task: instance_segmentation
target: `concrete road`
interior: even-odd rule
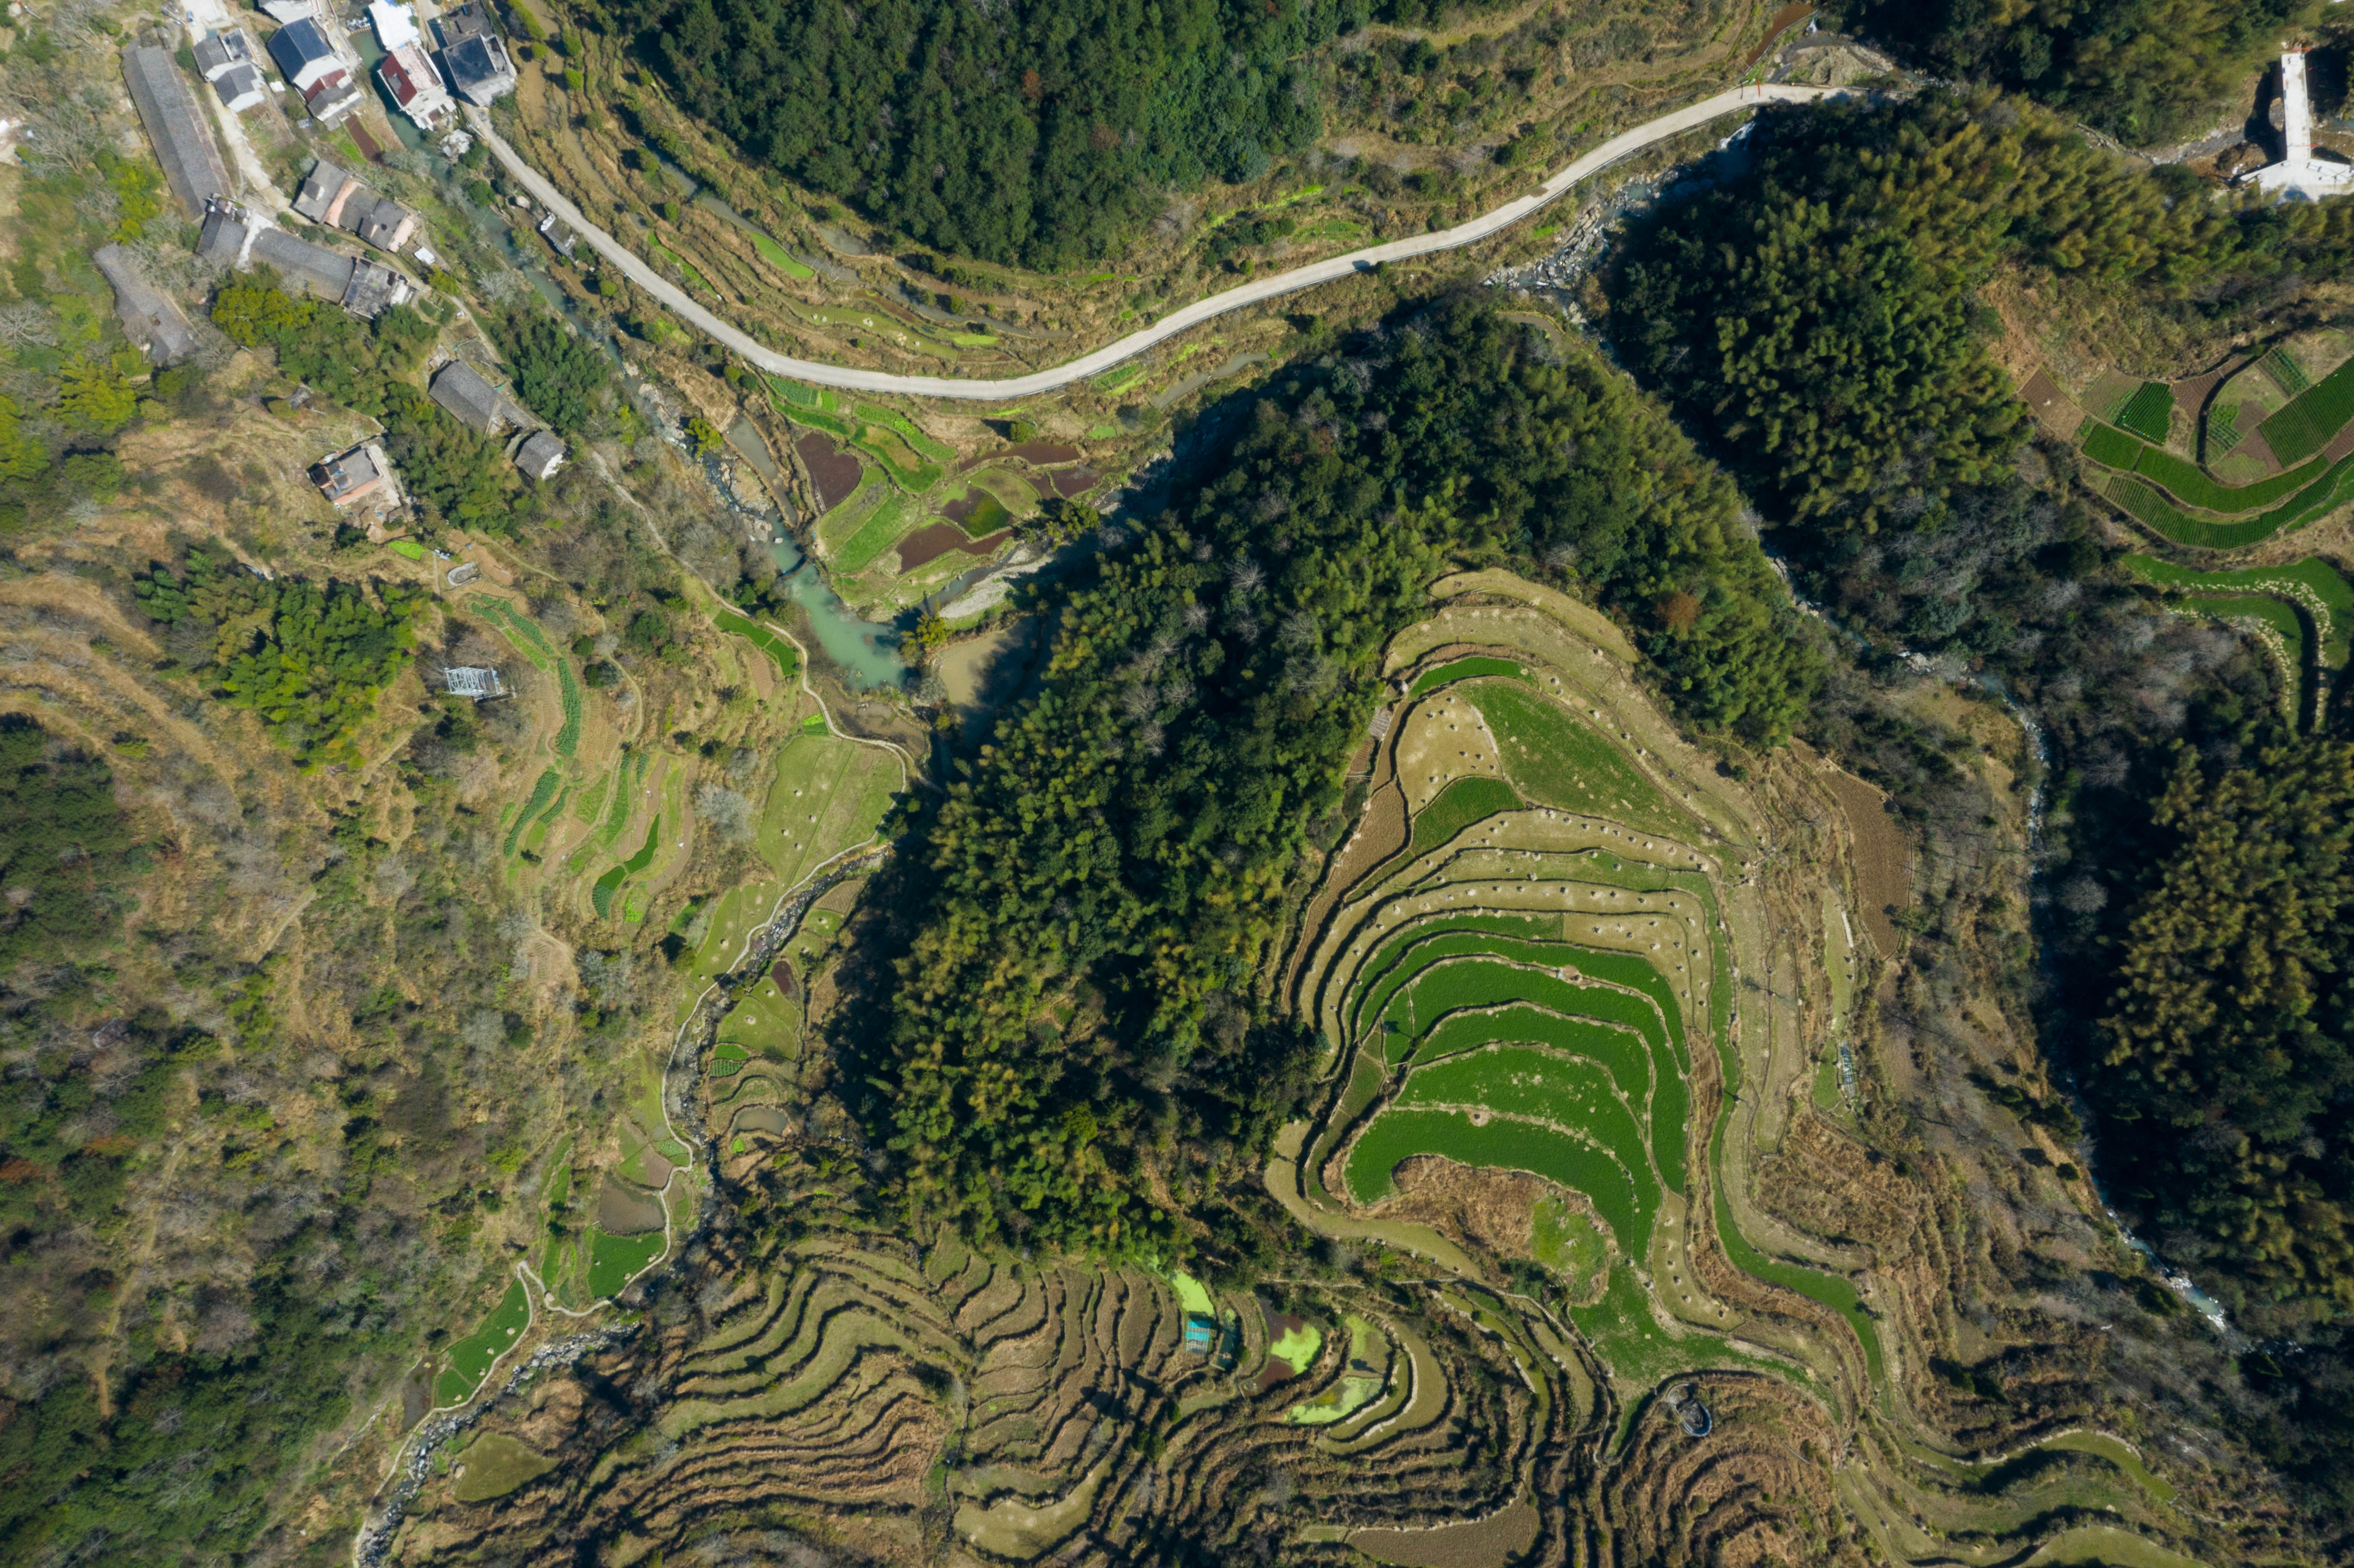
[[[754,366],[777,375],[816,385],[868,392],[982,400],[1011,400],[1045,393],[1101,372],[1220,314],[1375,267],[1476,242],[1529,216],[1593,174],[1638,150],[1738,111],[1774,101],[1799,102],[1839,94],[1843,90],[1767,84],[1731,89],[1616,136],[1547,179],[1538,189],[1455,228],[1413,236],[1253,281],[1177,309],[1150,325],[1072,362],[1044,371],[1003,379],[912,376],[826,365],[789,357],[759,344],[697,302],[593,223],[493,131],[483,111],[466,108],[472,127],[519,185],[570,226],[599,254],[673,312]]]

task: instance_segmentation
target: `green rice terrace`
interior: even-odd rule
[[[517,599],[480,588],[460,603],[528,668],[514,671],[530,768],[505,779],[496,840],[504,875],[541,908],[560,905],[591,916],[616,943],[656,934],[683,989],[682,1024],[713,994],[728,999],[710,1080],[718,1130],[732,1141],[774,1137],[786,1124],[772,1105],[798,1047],[806,996],[858,885],[831,880],[871,848],[908,770],[895,747],[837,735],[803,673],[801,649],[784,630],[711,603],[696,644],[716,684],[738,692],[718,721],[728,744],[700,751],[652,735],[643,708],[585,692],[578,649],[563,648]],[[511,1279],[484,1282],[482,1321],[453,1325],[429,1368],[435,1405],[465,1403],[529,1336],[531,1318],[589,1313],[669,1255],[678,1224],[693,1212],[704,1174],[664,1103],[666,1061],[633,1055],[625,1062],[628,1091],[608,1103],[604,1135],[546,1152],[545,1236]],[[783,911],[795,942],[767,972],[740,976],[733,994],[721,985],[758,935],[777,926]],[[722,886],[709,884],[706,855],[740,833],[745,852]],[[526,973],[563,975],[572,967],[525,941]]]
[[[2073,440],[2086,461],[2085,482],[2158,537],[2176,546],[2218,551],[2243,548],[2310,524],[2354,498],[2354,339],[2329,330],[2298,334],[2202,376],[2171,386],[2104,374],[2073,397],[2040,373],[2023,388],[2041,418]]]
[[[1873,1560],[2181,1562],[2172,1489],[2125,1435],[2019,1423],[1956,1443],[1922,1418],[1943,1234],[1909,1226],[1902,1255],[1860,1240],[1889,1209],[1864,1156],[1814,1090],[1881,960],[1865,905],[1888,886],[1846,813],[1862,786],[1801,755],[1737,784],[1675,734],[1634,680],[1633,652],[1615,626],[1557,593],[1490,572],[1442,581],[1429,618],[1391,646],[1392,700],[1358,764],[1357,814],[1300,916],[1272,999],[1314,1026],[1327,1047],[1315,1117],[1283,1128],[1263,1179],[1267,1213],[1362,1259],[1354,1271],[1225,1283],[1198,1266],[976,1251],[946,1228],[878,1229],[855,1141],[808,1128],[804,1040],[834,1002],[832,976],[856,936],[864,851],[839,856],[886,794],[845,739],[796,735],[776,755],[757,842],[768,877],[689,903],[670,919],[688,974],[726,988],[716,1024],[668,1086],[650,1064],[594,1187],[567,1172],[550,1191],[546,1300],[577,1311],[663,1252],[664,1201],[700,1179],[664,1114],[698,1120],[728,1202],[673,1262],[637,1332],[602,1356],[600,1385],[631,1391],[626,1417],[577,1378],[528,1382],[489,1411],[452,1476],[423,1488],[396,1541],[403,1563],[525,1560],[557,1538],[636,1542],[618,1561],[786,1518],[846,1543],[928,1542],[937,1560],[962,1564],[1161,1562],[1184,1540],[1213,1562],[1246,1559],[1221,1520],[1280,1473],[1286,1550],[1299,1560],[1409,1564],[1660,1563],[1711,1541],[1742,1562],[1815,1561],[1872,1542]],[[1776,1158],[1840,1169],[1852,1212],[1836,1225],[1779,1218],[1766,1174]],[[630,766],[622,850],[651,842],[663,775]],[[506,1302],[451,1356],[449,1393],[505,1337]],[[1799,854],[1766,851],[1798,817],[1828,827]]]

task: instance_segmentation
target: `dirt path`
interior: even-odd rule
[[[1637,152],[1723,116],[1773,102],[1808,102],[1844,94],[1845,90],[1768,84],[1731,89],[1650,121],[1605,143],[1546,180],[1538,189],[1454,228],[1392,241],[1248,282],[1173,311],[1155,323],[1060,367],[1003,380],[907,376],[797,360],[769,349],[705,307],[587,217],[493,130],[485,112],[468,107],[469,125],[515,180],[574,229],[599,254],[678,315],[762,370],[820,386],[911,396],[991,400],[1020,398],[1048,392],[1099,373],[1221,314],[1396,261],[1472,244],[1522,220],[1596,173]]]

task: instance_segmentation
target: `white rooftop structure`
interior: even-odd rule
[[[393,0],[370,0],[367,12],[380,44],[387,52],[419,41],[421,37],[414,13],[409,6]]]
[[[445,679],[450,694],[472,698],[479,701],[504,695],[497,669],[484,667],[444,667]]]
[[[2313,123],[2305,51],[2299,49],[2284,52],[2280,64],[2285,150],[2284,159],[2256,171],[2252,176],[2260,190],[2287,199],[2317,200],[2324,196],[2354,191],[2354,165],[2316,158],[2313,146]]]

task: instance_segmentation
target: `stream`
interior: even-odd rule
[[[2147,1259],[2161,1281],[2228,1340],[2237,1338],[2221,1304],[2197,1287],[2187,1273],[2168,1264],[2151,1245],[2138,1237],[2113,1207],[2100,1181],[2093,1156],[2096,1147],[2089,1129],[2082,1139],[2085,1149],[2084,1175],[2102,1211],[2126,1245]],[[1997,676],[1988,673],[1955,679],[1955,684],[1970,683],[2000,703],[2023,731],[2035,768],[2027,799],[2026,853],[2031,874],[2041,840],[2050,761],[2048,732]],[[1920,674],[1935,674],[1929,659],[1904,647],[1884,648],[1836,621],[1799,592],[1785,560],[1768,549],[1766,556],[1797,608],[1852,645],[1892,655]],[[2075,1110],[2084,1110],[2073,1075],[2062,1070],[2062,1087]],[[2048,947],[2039,932],[2035,943],[2038,965],[2049,978],[2052,973]],[[2079,1117],[2089,1128],[2091,1119]]]

